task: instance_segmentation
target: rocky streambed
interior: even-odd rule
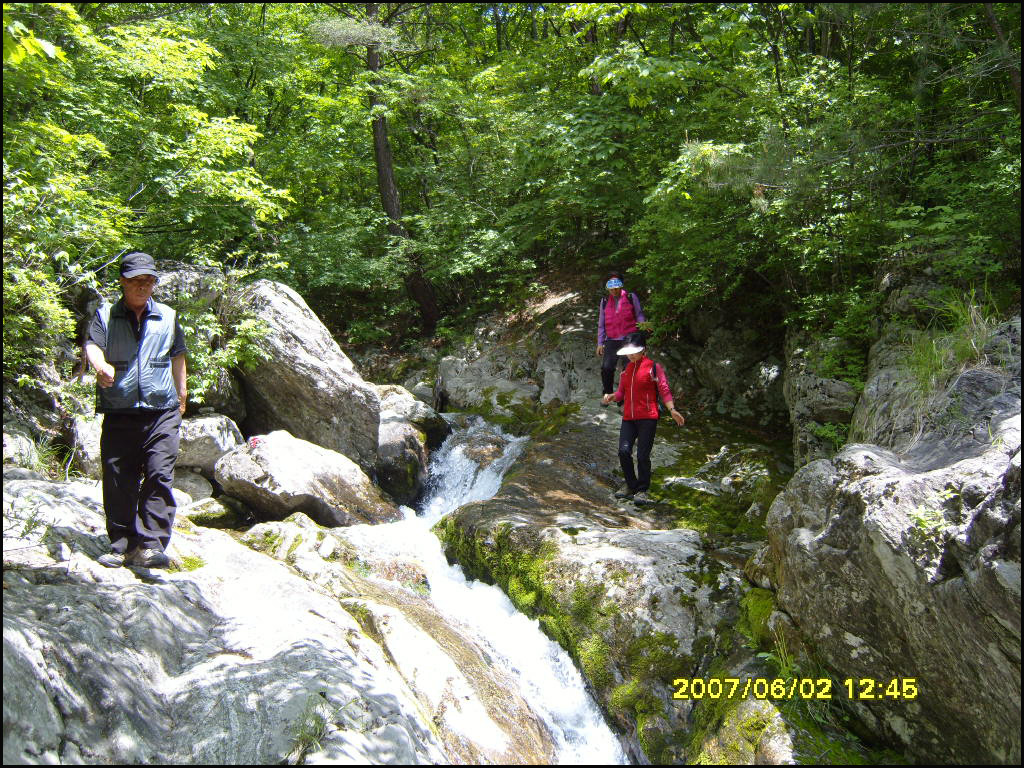
[[[185,419],[176,484],[180,507],[170,573],[101,568],[95,558],[107,548],[96,481],[52,482],[23,467],[45,463],[36,441],[54,417],[4,405],[4,762],[247,762],[490,763],[605,762],[838,763],[871,761],[1020,762],[1020,318],[998,327],[985,346],[985,363],[962,372],[922,409],[896,331],[881,334],[862,394],[820,375],[811,351],[793,339],[783,363],[742,335],[692,331],[701,349],[667,351],[669,379],[696,393],[696,417],[681,431],[664,422],[655,445],[655,504],[640,507],[615,501],[618,410],[597,407],[597,362],[582,296],[568,292],[541,302],[509,329],[482,327],[465,350],[437,361],[434,381],[421,370],[403,386],[369,384],[298,295],[281,285],[262,280],[245,291],[269,319],[265,362],[222,392],[226,406]],[[84,412],[65,425],[79,471],[96,476],[97,421]],[[450,427],[425,401],[484,414],[529,440],[460,419],[458,435],[440,447]],[[793,432],[782,445],[720,419],[724,414],[775,433],[787,407]],[[822,436],[849,417],[861,443],[829,446]],[[725,696],[730,681],[749,681],[742,695]],[[399,505],[425,497],[418,515]]]

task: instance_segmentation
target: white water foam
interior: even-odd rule
[[[357,526],[348,529],[347,538],[361,546],[372,548],[375,552],[420,562],[430,584],[430,598],[440,612],[465,626],[506,672],[519,681],[521,695],[544,721],[554,737],[559,764],[624,764],[628,762],[619,742],[609,728],[566,651],[543,634],[538,622],[521,614],[498,587],[466,579],[460,567],[447,564],[439,541],[429,529],[448,513],[469,502],[489,499],[497,493],[504,473],[519,454],[526,439],[507,436],[479,419],[466,429],[455,432],[435,455],[430,468],[430,492],[419,515],[405,507],[405,520],[387,525]],[[501,455],[482,468],[471,456],[481,441],[505,445]]]

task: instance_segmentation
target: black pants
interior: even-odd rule
[[[658,419],[641,419],[639,420],[622,420],[620,430],[618,454],[628,488],[632,491],[645,491],[649,489],[651,480],[651,455]],[[637,446],[637,473],[634,472],[632,453],[635,442]]]
[[[617,353],[625,342],[624,338],[616,340],[606,340],[604,347],[604,353],[601,370],[603,393],[608,394],[615,392],[614,377],[616,365],[621,362],[621,367],[624,369],[628,360],[626,356],[618,356]]]
[[[108,534],[113,552],[124,554],[137,547],[164,550],[169,542],[176,509],[171,490],[174,468],[178,453],[181,416],[176,408],[171,410],[133,414],[108,414],[104,416],[101,438],[101,457],[103,468],[103,494]]]

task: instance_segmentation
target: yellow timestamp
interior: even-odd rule
[[[829,700],[842,697],[855,700],[916,699],[919,692],[916,678],[894,678],[883,680],[864,678],[848,678],[839,683],[830,678],[678,678],[673,681],[674,691],[673,698],[684,700],[719,699],[740,699],[753,698],[763,700],[808,699]]]

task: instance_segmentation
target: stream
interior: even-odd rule
[[[560,764],[624,764],[628,762],[617,737],[612,733],[568,654],[542,632],[538,622],[519,612],[499,587],[467,579],[458,565],[449,565],[431,528],[446,515],[467,503],[489,499],[499,491],[503,476],[521,452],[526,438],[513,437],[477,418],[466,427],[457,429],[432,456],[427,492],[418,512],[406,507],[403,521],[381,525],[352,527],[348,532],[349,540],[382,555],[419,562],[430,584],[430,598],[438,611],[465,628],[490,654],[492,661],[518,682],[519,693],[550,730]]]

